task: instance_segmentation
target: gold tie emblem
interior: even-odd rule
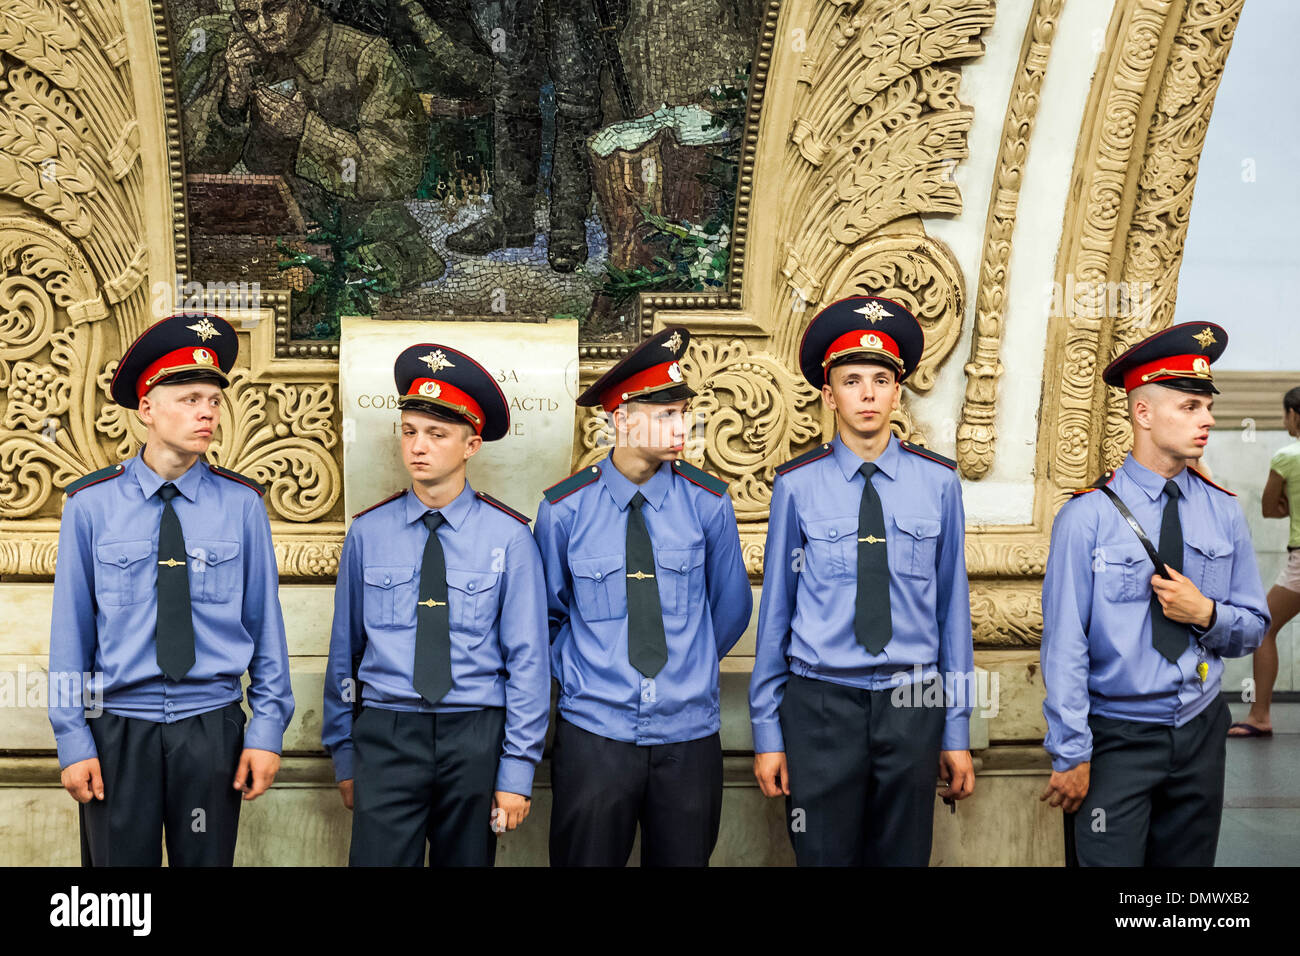
[[[421,606],[432,608],[439,606],[446,606],[447,602],[439,602],[431,598],[426,601],[417,602]]]
[[[1196,671],[1201,682],[1205,682],[1208,676],[1209,666],[1206,661],[1202,661],[1197,664]]]
[[[628,573],[626,576],[637,580],[654,579],[654,574],[648,574],[638,570],[636,573]]]
[[[182,566],[185,562],[169,558],[165,561],[158,561],[159,565],[171,568]]]
[[[872,535],[867,535],[869,536],[857,538],[859,542],[865,542],[869,544],[882,543],[886,542],[884,538],[877,538]]]

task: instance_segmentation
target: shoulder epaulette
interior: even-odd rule
[[[914,454],[943,465],[953,470],[958,468],[957,463],[922,446],[917,445],[907,441],[900,441],[899,443],[902,448]]]
[[[1114,479],[1115,471],[1107,471],[1100,476],[1092,485],[1082,488],[1071,490],[1072,497],[1077,497],[1099,489],[1107,485]]]
[[[576,491],[595,481],[600,476],[600,468],[596,465],[591,465],[571,475],[567,478],[545,490],[544,495],[548,502],[554,504]]]
[[[504,504],[504,503],[481,491],[477,491],[476,495],[479,499],[492,506],[498,509],[526,525],[530,524],[530,519],[525,515]]]
[[[689,463],[679,459],[674,461],[674,469],[689,481],[720,497],[726,494],[728,486],[726,482]]]
[[[1231,496],[1236,497],[1235,493],[1219,485],[1203,474],[1196,469],[1188,466],[1188,471],[1207,484]]]
[[[378,508],[383,505],[395,500],[400,497],[406,494],[407,489],[403,489],[353,515],[353,521],[365,514]]]
[[[825,443],[778,466],[775,470],[777,475],[784,475],[804,465],[825,457],[831,453],[831,443]]]
[[[116,464],[87,474],[76,480],[65,489],[67,496],[70,497],[85,488],[98,483],[117,477],[124,472],[124,464]]]
[[[248,477],[233,471],[214,464],[209,463],[209,467],[212,472],[216,474],[244,485],[254,491],[260,496],[264,495],[266,491],[265,487]]]

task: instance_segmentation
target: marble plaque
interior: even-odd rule
[[[468,480],[475,489],[490,494],[533,518],[543,490],[570,473],[578,377],[577,322],[568,319],[543,322],[479,321],[380,321],[363,318],[342,319],[340,347],[340,388],[343,416],[345,510],[348,517],[411,484],[401,459],[397,399],[392,367],[399,352],[411,345],[424,342],[446,345],[468,354],[494,376],[510,406],[510,432],[501,440],[484,444],[468,464]]]

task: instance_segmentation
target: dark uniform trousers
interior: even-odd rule
[[[892,702],[895,689],[867,690],[791,674],[778,712],[785,742],[791,792],[787,799],[787,821],[798,866],[925,866],[929,864],[942,735],[946,713],[943,706],[898,706]],[[906,700],[931,699],[935,691],[928,682],[920,688],[905,687]]]
[[[491,810],[504,737],[505,709],[488,708],[452,713],[420,713],[365,707],[354,723],[354,804],[350,866],[424,866],[427,841],[429,866],[494,866],[497,836],[491,829]]]
[[[1089,791],[1072,821],[1075,849],[1079,866],[1212,866],[1215,859],[1223,805],[1227,730],[1232,718],[1221,697],[1182,727],[1093,716],[1088,719],[1093,736]]]
[[[233,787],[243,745],[245,717],[240,700],[169,724],[106,713],[88,720],[100,762],[105,797],[79,806],[83,866],[161,866],[164,833],[169,866],[233,866],[242,794]]]
[[[644,746],[596,735],[558,717],[552,751],[553,801],[549,840],[551,866],[626,866],[635,840],[638,822],[641,829],[641,866],[706,866],[717,841],[721,814],[723,761],[719,734],[684,742]]]

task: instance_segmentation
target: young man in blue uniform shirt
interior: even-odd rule
[[[1209,322],[1175,325],[1135,345],[1108,365],[1102,380],[1127,392],[1134,447],[1118,469],[1065,503],[1055,519],[1043,588],[1044,629],[1041,652],[1048,729],[1044,744],[1054,769],[1042,798],[1066,811],[1067,862],[1087,866],[1213,865],[1222,811],[1228,707],[1219,696],[1224,657],[1246,656],[1260,643],[1270,621],[1247,524],[1233,496],[1196,471],[1214,424],[1212,366],[1227,345],[1225,330]]]
[[[427,842],[429,866],[492,866],[498,832],[515,829],[529,815],[534,772],[542,754],[549,709],[545,596],[540,559],[526,517],[468,484],[465,466],[485,441],[497,441],[509,431],[508,404],[492,376],[467,355],[446,346],[423,344],[404,349],[395,362],[404,461],[412,486],[357,515],[345,539],[338,576],[324,698],[322,739],[331,755],[344,804],[354,811],[350,865],[424,865]]]
[[[278,598],[278,572],[261,488],[245,477],[202,461],[220,419],[221,392],[238,351],[235,330],[219,316],[197,313],[171,316],[151,326],[135,341],[120,362],[110,388],[115,403],[138,412],[148,432],[141,454],[69,485],[61,522],[50,643],[51,687],[60,688],[49,704],[64,787],[79,802],[83,866],[160,866],[163,836],[171,866],[230,866],[233,862],[241,800],[253,800],[270,787],[279,769],[282,737],[293,713],[285,633]],[[69,693],[85,676],[102,696],[102,714],[87,708],[83,693]],[[247,670],[252,717],[245,730],[241,677]]]
[[[773,488],[750,701],[756,777],[765,796],[786,796],[789,829],[798,865],[918,865],[929,863],[937,777],[948,781],[940,795],[951,801],[970,795],[975,779],[969,749],[973,656],[961,489],[953,462],[892,436],[889,417],[899,404],[901,382],[913,371],[923,352],[923,330],[906,309],[889,299],[858,296],[831,303],[812,320],[800,346],[801,371],[836,415],[837,437],[778,468]]]
[[[610,456],[546,490],[534,528],[545,568],[553,676],[561,684],[552,759],[553,801],[550,834],[551,865],[625,866],[640,824],[642,866],[706,866],[717,840],[722,796],[718,662],[738,640],[750,619],[752,596],[742,558],[735,514],[724,483],[679,459],[686,437],[685,414],[693,391],[684,384],[679,363],[689,340],[688,330],[669,327],[646,340],[578,398],[579,406],[602,406],[609,416],[616,439]]]

